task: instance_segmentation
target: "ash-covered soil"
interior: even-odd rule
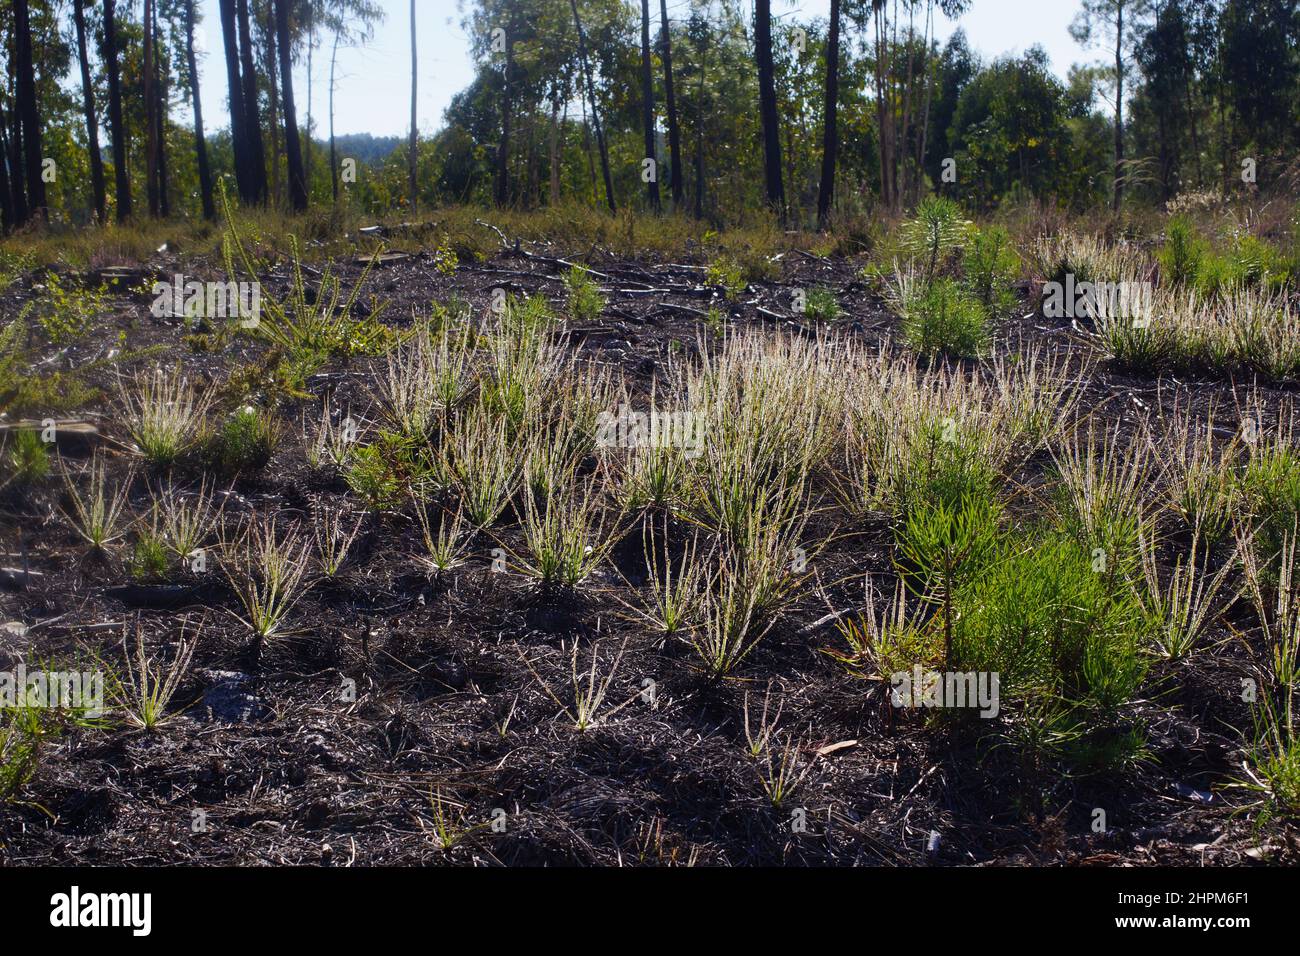
[[[341,580],[314,585],[293,612],[293,635],[272,639],[259,654],[236,615],[238,604],[219,572],[175,581],[169,590],[133,585],[120,547],[104,558],[90,557],[62,514],[64,492],[57,476],[36,492],[0,492],[0,564],[36,572],[0,591],[0,620],[25,625],[0,633],[0,668],[102,656],[121,667],[123,633],[139,626],[151,651],[166,658],[182,629],[200,636],[192,665],[174,701],[183,714],[155,733],[112,725],[68,729],[44,750],[36,774],[15,802],[0,807],[0,861],[13,865],[447,864],[1224,865],[1297,861],[1297,830],[1281,819],[1260,825],[1245,791],[1224,786],[1240,776],[1252,718],[1238,691],[1257,659],[1248,613],[1240,607],[1188,663],[1157,666],[1131,718],[1146,726],[1150,759],[1123,773],[1032,772],[980,722],[942,723],[888,706],[886,684],[857,678],[825,651],[839,640],[830,614],[862,607],[864,576],[891,577],[891,531],[885,519],[856,522],[828,506],[810,531],[839,532],[817,561],[813,583],[730,680],[708,682],[685,644],[661,641],[629,610],[645,580],[640,531],[630,529],[608,564],[573,596],[548,598],[520,575],[493,571],[491,549],[519,542],[518,521],[510,514],[474,541],[468,565],[435,582],[418,567],[419,527],[406,515],[367,516]],[[711,302],[727,311],[729,324],[813,336],[816,323],[791,313],[791,291],[819,284],[835,288],[842,313],[834,329],[889,349],[896,324],[854,262],[791,253],[780,262],[781,280],[757,283],[731,304],[704,285],[700,262],[619,261],[594,250],[578,251],[610,299],[599,323],[567,326],[565,342],[646,390],[664,364],[717,338],[704,319]],[[257,512],[308,522],[320,508],[362,512],[340,480],[319,478],[305,465],[299,421],[319,418],[319,402],[374,420],[373,381],[382,358],[331,366],[309,383],[318,401],[282,406],[287,435],[267,469],[220,486],[228,517]],[[400,325],[457,294],[483,313],[495,289],[560,296],[564,255],[534,245],[442,274],[431,255],[396,257],[373,273],[367,292],[391,302],[385,319]],[[1034,316],[1017,320],[1000,337],[1003,350],[1034,342],[1078,355],[1079,374],[1089,376],[1080,410],[1129,425],[1177,402],[1234,413],[1233,383],[1143,378],[1088,361],[1082,332]],[[102,328],[56,362],[161,345],[145,362],[179,362],[217,384],[265,348],[239,339],[218,355],[190,351],[181,322],[151,316],[148,295],[121,283]],[[803,784],[779,810],[768,801],[744,734],[745,695],[754,721],[767,695],[783,730],[802,740]],[[626,707],[580,734],[542,686],[567,687],[574,641],[584,668],[594,647],[604,673],[619,659],[606,701]],[[70,417],[95,423],[118,476],[129,468],[124,432],[109,400]],[[1039,454],[1012,480],[1011,507],[1029,508],[1047,460]],[[34,274],[13,288],[0,310],[8,318],[41,292]],[[159,258],[138,274],[204,274],[204,264]],[[130,500],[137,515],[147,506],[147,473],[137,475]],[[61,447],[65,467],[81,467],[90,444]],[[440,826],[460,837],[449,851],[439,844]],[[1273,408],[1285,393],[1261,386],[1262,399]],[[1093,832],[1095,808],[1106,810],[1106,832]],[[113,372],[97,373],[111,398]],[[283,268],[266,283],[283,288]]]

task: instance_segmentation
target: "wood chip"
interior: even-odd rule
[[[856,746],[858,741],[855,739],[851,740],[846,740],[824,746],[816,751],[818,756],[827,756],[838,751],[847,749]]]

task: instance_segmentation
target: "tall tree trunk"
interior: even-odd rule
[[[416,211],[418,204],[418,89],[418,44],[416,28],[416,9],[415,0],[410,0],[411,82],[410,125],[408,152],[409,199],[412,215]]]
[[[254,59],[248,4],[248,0],[235,0],[238,25],[242,79],[241,83],[251,190],[250,201],[257,204],[265,204],[268,199],[268,188],[265,146],[262,134],[256,70]]]
[[[312,174],[314,150],[313,95],[313,64],[316,36],[313,9],[309,4],[306,9],[307,23],[307,102],[305,150],[303,156],[303,169],[309,197],[312,189]]]
[[[892,188],[892,174],[893,106],[890,94],[888,50],[889,43],[887,9],[884,0],[873,0],[873,16],[876,53],[874,67],[877,101],[877,127],[879,138],[878,144],[881,182],[881,201],[886,208],[892,210],[896,208],[896,200]]]
[[[1113,211],[1118,212],[1121,204],[1123,184],[1122,183],[1124,155],[1123,130],[1123,68],[1122,55],[1124,31],[1124,1],[1117,3],[1117,24],[1115,58],[1116,80],[1116,108],[1114,138],[1114,184]]]
[[[890,190],[896,207],[901,207],[902,199],[899,187],[899,148],[900,137],[898,112],[893,105],[900,101],[898,86],[899,81],[894,68],[893,59],[898,50],[898,0],[893,0],[892,31],[889,42],[888,69],[886,75],[886,81],[889,92],[891,141],[889,170],[890,182]]]
[[[822,167],[818,199],[818,229],[825,230],[828,226],[833,201],[838,149],[838,132],[837,123],[840,31],[840,0],[831,0],[829,31],[827,44]]]
[[[596,201],[598,196],[595,166],[591,145],[591,129],[587,114],[587,102],[585,94],[581,94],[580,100],[582,115],[583,143],[583,150],[587,160],[590,177],[590,193],[592,201]]]
[[[704,155],[704,117],[703,106],[705,91],[705,77],[707,70],[707,46],[702,52],[696,99],[696,120],[695,124],[696,136],[694,161],[695,181],[693,216],[698,221],[704,218],[704,198],[705,178]]]
[[[12,187],[8,171],[10,156],[8,149],[8,139],[5,129],[5,113],[0,103],[0,231],[7,232],[16,226]]]
[[[49,218],[44,181],[42,177],[42,147],[40,114],[37,99],[28,6],[28,0],[13,0],[14,13],[16,86],[17,109],[22,130],[25,164],[28,216],[44,220]]]
[[[155,118],[157,126],[157,140],[158,148],[157,163],[159,202],[160,214],[164,219],[170,216],[166,135],[169,95],[168,80],[170,76],[170,63],[162,56],[161,35],[158,24],[158,2],[154,3],[152,30],[154,35],[155,97]]]
[[[673,74],[671,38],[666,0],[660,0],[660,8],[662,39],[662,49],[661,56],[663,61],[670,158],[670,172],[673,204],[679,208],[684,202],[684,179],[682,165],[680,132]]]
[[[1199,135],[1197,113],[1194,107],[1192,91],[1195,78],[1195,73],[1187,43],[1187,36],[1185,31],[1183,48],[1184,58],[1184,96],[1190,124],[1190,130],[1195,160],[1196,183],[1198,188],[1203,187],[1204,183],[1202,161],[1202,154]]]
[[[290,200],[292,209],[296,212],[303,212],[309,207],[299,132],[297,124],[292,77],[292,54],[289,29],[289,0],[275,0],[275,15],[279,64],[282,81],[283,106]]]
[[[156,115],[157,103],[155,88],[156,81],[154,60],[155,54],[153,19],[154,0],[144,0],[142,24],[143,32],[143,93],[145,104],[146,148],[146,190],[149,214],[153,218],[160,216],[158,182],[158,132],[159,126]]]
[[[548,176],[549,182],[548,205],[552,207],[558,205],[560,197],[560,152],[559,137],[561,97],[558,91],[554,91],[551,106],[551,118],[548,141]]]
[[[195,143],[203,217],[210,222],[216,217],[213,193],[213,187],[208,153],[205,136],[200,91],[200,81],[194,44],[194,32],[196,27],[195,0],[186,0],[185,17],[187,66],[189,75],[192,107],[194,116]]]
[[[650,45],[650,31],[649,0],[641,0],[642,15],[641,20],[641,108],[644,144],[643,161],[649,160],[651,173],[647,185],[647,200],[651,209],[657,212],[661,209],[656,150],[656,135],[654,114],[653,78]]]
[[[930,62],[931,41],[933,36],[933,0],[927,0],[927,21],[924,59],[926,74],[926,82],[924,106],[921,123],[920,137],[916,155],[916,162],[918,186],[918,192],[915,198],[919,199],[919,183],[924,177],[925,164],[935,71]]]
[[[96,220],[101,225],[107,222],[106,191],[102,156],[100,151],[98,126],[88,54],[83,0],[73,0],[72,10],[76,35],[82,89],[83,109],[86,126],[92,190],[92,206]]]
[[[512,4],[512,11],[506,37],[505,63],[503,73],[501,116],[501,134],[496,153],[495,203],[499,207],[505,206],[509,200],[509,160],[511,129],[511,117],[513,108],[512,89],[514,66],[514,39],[517,7]]]
[[[337,205],[340,191],[339,172],[334,122],[335,116],[334,104],[335,100],[335,94],[337,53],[340,34],[335,32],[330,68],[330,78],[328,104],[329,122],[329,145],[332,191],[333,202]]]
[[[278,44],[275,31],[275,12],[268,5],[264,24],[258,23],[263,39],[260,50],[264,58],[263,73],[267,79],[270,147],[269,166],[270,181],[269,185],[271,202],[278,207],[282,205],[284,195],[281,162],[281,131],[282,110],[278,62],[277,58]],[[275,0],[267,0],[268,4],[273,4]]]
[[[10,192],[12,204],[12,223],[16,226],[24,224],[29,217],[23,170],[23,154],[20,122],[16,111],[11,111],[7,117],[0,116],[5,119],[5,127],[7,132],[6,155],[10,172]]]
[[[230,122],[236,181],[240,200],[247,205],[256,202],[256,191],[246,126],[246,118],[241,71],[235,0],[219,0],[219,10],[222,28],[227,77]]]
[[[586,83],[586,89],[592,125],[595,131],[601,163],[607,207],[612,213],[617,209],[609,166],[608,152],[602,127],[599,118],[591,69],[587,53],[585,36],[577,6],[576,0],[570,0],[571,9],[573,14],[577,33],[579,54]]]
[[[535,112],[530,112],[528,119],[527,171],[527,188],[525,194],[525,207],[531,209],[538,203],[540,191],[539,173],[540,161],[537,146],[537,116]]]
[[[0,109],[0,234],[6,234],[15,226],[11,187],[8,172],[8,158],[6,148],[6,138],[3,127],[3,109]]]
[[[109,99],[109,121],[112,139],[115,185],[116,218],[119,223],[126,223],[132,216],[132,199],[127,164],[127,135],[123,119],[120,71],[116,34],[115,0],[104,0],[104,56],[108,79]]]
[[[909,154],[906,143],[912,134],[912,106],[914,95],[914,7],[908,5],[908,25],[905,46],[906,68],[902,99],[902,120],[899,129],[895,155],[900,158],[899,166],[902,179],[900,195],[912,196],[909,165],[906,161]]]
[[[755,45],[759,84],[760,115],[763,137],[767,200],[770,207],[784,220],[785,199],[782,172],[781,153],[771,41],[771,0],[756,0],[755,17]]]

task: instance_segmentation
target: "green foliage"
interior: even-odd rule
[[[3,448],[3,456],[0,460],[3,464],[3,470],[0,474],[20,487],[34,485],[44,480],[50,474],[50,457],[48,447],[36,430],[24,429],[13,432]]]
[[[435,267],[439,273],[445,276],[454,275],[459,264],[460,258],[449,237],[444,237],[435,248],[432,254]]]
[[[575,265],[565,275],[564,280],[566,288],[569,314],[572,319],[579,322],[593,322],[598,319],[605,306],[606,302],[598,286],[587,270]]]
[[[724,253],[707,263],[705,280],[708,285],[721,288],[728,300],[734,300],[744,293],[748,285],[742,266],[734,256]]]
[[[29,253],[4,250],[0,250],[0,295],[4,295],[22,274],[30,270],[34,264],[34,257]]]
[[[272,410],[243,406],[231,415],[212,442],[211,458],[216,468],[224,474],[233,475],[261,470],[268,464],[280,441],[281,430]]]
[[[905,515],[915,509],[941,505],[953,511],[960,511],[970,501],[991,501],[994,495],[995,469],[986,454],[984,437],[972,429],[960,427],[953,419],[932,420],[923,425],[916,439],[908,443],[906,466],[901,469],[901,486],[898,490],[899,508]]]
[[[1121,367],[1150,374],[1155,373],[1180,358],[1187,357],[1195,361],[1199,356],[1184,356],[1177,337],[1170,327],[1158,321],[1138,322],[1127,316],[1098,320],[1096,330],[1100,345]]]
[[[1028,543],[1008,537],[999,546],[1000,554],[988,562],[987,569],[959,599],[958,657],[964,667],[1000,673],[1002,691],[1012,698],[1042,692],[1110,714],[1134,696],[1147,670],[1141,652],[1145,620],[1130,588],[1112,585],[1107,576],[1096,571],[1091,554],[1071,536],[1048,533],[1034,535]]]
[[[44,740],[51,732],[51,722],[46,711],[33,707],[20,706],[12,708],[0,708],[0,803],[12,802],[37,772]]]
[[[816,321],[831,322],[838,318],[840,314],[839,306],[834,290],[822,287],[813,287],[806,292],[804,312],[805,316]]]
[[[131,437],[143,457],[156,468],[169,467],[191,448],[204,425],[211,404],[205,391],[191,386],[179,364],[170,374],[160,367],[149,374],[139,375],[129,387],[119,382],[120,403]]]
[[[972,296],[958,283],[945,277],[938,277],[903,302],[902,331],[908,347],[923,357],[931,358],[940,354],[956,357],[979,357],[988,350],[989,334],[985,310],[980,301]]]
[[[1001,511],[996,501],[987,497],[972,497],[953,508],[943,502],[912,509],[899,533],[898,547],[910,588],[924,600],[937,606],[942,622],[945,670],[952,671],[957,663],[954,635],[958,624],[957,604],[961,591],[982,574],[996,549]]]
[[[946,136],[948,153],[955,161],[958,177],[954,186],[967,202],[982,209],[1035,196],[1053,195],[1064,205],[1081,209],[1102,199],[1109,175],[1104,122],[1085,105],[1078,109],[1071,104],[1071,94],[1055,76],[1042,49],[1032,47],[1019,57],[1004,55],[978,71],[960,91]]]
[[[163,537],[151,530],[144,530],[137,536],[128,565],[132,577],[138,581],[149,583],[164,580],[167,575],[169,564],[168,549]]]
[[[1207,252],[1200,260],[1195,283],[1196,291],[1205,298],[1215,298],[1243,285],[1244,277],[1237,262],[1229,257]]]
[[[1277,693],[1288,699],[1276,702],[1268,691],[1253,711],[1254,725],[1254,739],[1249,749],[1250,774],[1237,784],[1262,796],[1265,803],[1261,817],[1261,823],[1277,817],[1293,817],[1300,814],[1300,736],[1296,732],[1290,696],[1293,688],[1284,684]]]
[[[421,450],[414,441],[398,433],[382,430],[374,442],[356,447],[352,452],[343,476],[350,490],[362,500],[370,511],[377,513],[398,507],[408,496],[410,490],[425,481],[431,474],[431,470]]]
[[[45,281],[46,288],[39,300],[41,304],[36,313],[38,323],[52,344],[59,346],[66,345],[76,341],[88,333],[98,319],[103,318],[107,310],[107,294],[102,290],[93,290],[73,285],[66,285],[57,273],[50,272]]]
[[[1006,230],[998,225],[981,229],[971,228],[964,256],[964,276],[966,288],[980,304],[990,319],[1008,314],[1016,303],[1016,296],[1010,285],[1020,268],[1020,261]]]
[[[1207,298],[1221,298],[1237,290],[1252,288],[1280,291],[1293,281],[1290,266],[1282,252],[1263,239],[1244,232],[1234,235],[1227,253],[1202,252],[1198,260],[1194,286],[1198,293]]]
[[[600,499],[588,489],[580,496],[573,488],[555,489],[548,501],[538,504],[531,495],[526,497],[523,518],[525,549],[519,560],[519,569],[534,579],[543,590],[559,590],[575,588],[590,576],[604,559],[613,542],[600,515]]]
[[[1279,264],[1276,251],[1266,242],[1255,236],[1244,233],[1237,236],[1233,244],[1230,257],[1236,273],[1245,286],[1265,285]]]
[[[903,224],[900,230],[900,244],[906,253],[923,264],[927,283],[935,278],[937,269],[944,265],[947,259],[964,245],[970,229],[970,223],[962,218],[961,208],[952,200],[937,196],[929,196],[918,205],[914,217]]]
[[[513,296],[508,296],[501,322],[503,334],[516,336],[523,340],[532,341],[535,335],[556,322],[556,317],[547,299],[540,294],[527,296],[521,300]],[[592,303],[588,301],[585,306],[589,309]]]
[[[1300,518],[1300,454],[1290,446],[1279,442],[1266,447],[1255,448],[1239,477],[1238,488],[1245,514],[1255,529],[1253,548],[1267,562],[1271,562],[1282,549],[1285,537],[1294,533]]]
[[[303,276],[300,245],[297,237],[289,235],[290,288],[282,298],[276,298],[260,283],[270,265],[255,258],[248,250],[222,184],[221,198],[227,226],[222,245],[223,259],[230,282],[255,282],[260,288],[258,316],[241,316],[241,325],[253,337],[276,347],[289,365],[299,368],[303,378],[330,358],[380,354],[395,345],[398,335],[380,320],[387,304],[372,300],[365,314],[360,316],[357,302],[384,249],[377,247],[345,299],[341,280],[330,263],[324,268],[314,290],[308,287]]]
[[[1195,284],[1200,276],[1203,261],[1206,255],[1207,245],[1186,216],[1173,216],[1167,224],[1165,241],[1158,253],[1162,276],[1166,283],[1174,286],[1185,287]]]
[[[30,302],[13,320],[0,327],[0,414],[29,412],[56,413],[79,406],[91,400],[98,391],[86,381],[89,372],[111,366],[141,354],[113,353],[70,369],[36,372],[32,370],[37,360],[29,349],[28,317],[36,307]]]

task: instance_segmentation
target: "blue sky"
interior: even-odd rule
[[[378,135],[403,135],[409,124],[409,6],[407,0],[378,0],[389,13],[372,42],[361,48],[340,50],[335,98],[336,130],[339,134],[369,132]],[[959,26],[965,30],[973,47],[986,58],[1009,52],[1021,52],[1036,43],[1046,48],[1056,72],[1063,77],[1072,63],[1092,59],[1096,54],[1078,47],[1067,30],[1079,7],[1079,0],[973,0],[972,9],[955,23],[937,16],[936,35],[942,40]],[[468,39],[460,24],[464,16],[462,0],[417,0],[417,31],[419,35],[419,126],[426,135],[442,126],[444,112],[455,93],[472,81],[473,69]],[[208,53],[201,68],[205,114],[214,128],[226,125],[225,79],[217,0],[201,0],[204,11],[201,46]],[[330,51],[327,41],[314,57],[314,96],[317,136],[325,136]],[[773,0],[773,13],[786,21],[804,22],[827,15],[830,0]],[[300,121],[306,123],[306,64],[294,75]],[[669,16],[688,9],[684,0],[669,0]]]

